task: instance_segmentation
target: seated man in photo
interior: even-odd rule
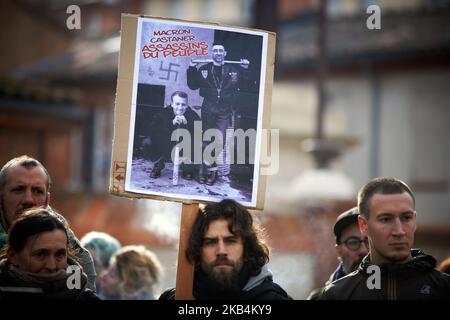
[[[188,97],[186,93],[181,91],[175,91],[171,96],[171,105],[165,108],[155,115],[149,127],[149,136],[148,141],[150,158],[154,163],[153,169],[150,173],[150,178],[154,179],[161,176],[161,172],[165,167],[165,162],[171,161],[171,156],[172,150],[179,141],[171,141],[171,137],[174,130],[179,129],[186,129],[190,132],[192,140],[194,135],[194,121],[200,121],[199,117],[188,105]],[[182,178],[189,180],[193,178],[195,165],[189,162],[181,164]],[[191,158],[193,158],[193,144],[191,143],[192,148],[191,153]]]

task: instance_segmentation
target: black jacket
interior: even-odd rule
[[[189,67],[187,70],[187,83],[189,88],[193,90],[199,89],[199,94],[204,98],[202,112],[231,111],[231,108],[234,108],[237,102],[240,98],[239,96],[241,91],[245,93],[249,90],[250,83],[249,80],[249,71],[239,66],[228,64],[223,65],[221,69],[222,71],[220,75],[217,75],[213,63],[209,63],[197,69],[196,67]]]
[[[216,286],[211,283],[205,273],[201,271],[195,271],[194,282],[193,295],[196,300],[292,300],[292,298],[277,284],[273,282],[271,273],[265,266],[258,275],[251,277],[244,266],[243,272],[241,271],[239,278],[238,290],[231,292],[222,292],[218,291]],[[175,297],[175,288],[167,289],[160,297],[159,300],[173,300]]]
[[[173,148],[179,141],[171,141],[172,132],[178,128],[182,129],[186,129],[189,131],[191,138],[191,162],[193,162],[194,152],[194,131],[195,121],[201,121],[199,116],[188,106],[184,115],[187,121],[187,125],[183,124],[178,126],[173,125],[173,120],[175,115],[171,106],[168,106],[155,114],[152,120],[149,124],[146,130],[148,135],[151,139],[151,144],[148,152],[149,158],[153,161],[157,160],[161,157],[164,157],[166,161],[171,160],[171,152]]]
[[[309,295],[307,296],[306,300],[317,300],[325,287],[327,285],[345,276],[346,274],[344,271],[343,267],[343,263],[341,262],[336,269],[330,276],[326,283],[325,282],[325,286],[317,288],[311,291]]]
[[[326,286],[320,295],[319,300],[419,300],[442,299],[450,299],[450,275],[445,274],[440,272],[435,269],[436,261],[433,257],[425,254],[419,250],[413,249],[412,254],[413,259],[407,263],[401,264],[384,264],[379,266],[381,275],[380,288],[373,288],[375,272],[369,268],[371,265],[369,255],[365,257],[357,270],[342,278]]]

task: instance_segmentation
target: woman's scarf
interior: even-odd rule
[[[19,297],[22,292],[24,296],[33,293],[33,297],[45,299],[56,299],[73,300],[79,299],[87,284],[87,276],[83,273],[81,268],[78,263],[68,258],[68,264],[77,266],[80,269],[74,272],[68,272],[64,269],[58,271],[53,273],[32,273],[17,269],[7,259],[3,259],[0,263],[0,288],[3,295],[7,292],[13,292]],[[81,279],[75,279],[79,274]]]

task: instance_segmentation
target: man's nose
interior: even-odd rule
[[[22,198],[23,205],[30,207],[35,205],[35,198],[33,196],[32,190],[26,190],[24,194],[23,199]]]
[[[46,269],[50,272],[55,272],[57,271],[56,268],[57,265],[54,257],[49,257],[46,261]]]
[[[217,255],[227,255],[227,248],[224,242],[223,241],[219,241],[218,243],[217,250]]]
[[[392,234],[396,236],[401,236],[405,235],[405,230],[404,232],[403,226],[401,220],[397,218],[396,220],[395,218]]]

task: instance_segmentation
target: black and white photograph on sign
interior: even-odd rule
[[[265,72],[268,40],[267,33],[244,29],[150,18],[138,18],[135,59],[125,191],[142,194],[210,202],[216,202],[228,197],[248,206],[256,206],[258,188],[260,149],[264,103]]]

